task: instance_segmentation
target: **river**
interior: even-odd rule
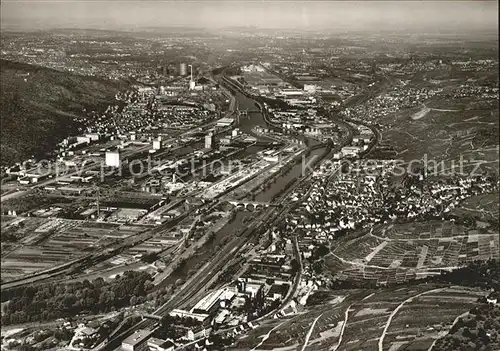
[[[174,284],[177,279],[186,279],[197,269],[213,255],[215,251],[220,249],[225,237],[233,235],[245,226],[248,221],[257,214],[245,211],[239,211],[233,220],[216,233],[213,240],[205,244],[176,271],[171,274],[165,281],[166,284]],[[293,180],[300,178],[303,174],[303,164],[307,164],[313,158],[319,157],[324,152],[326,147],[324,146],[313,149],[308,156],[303,158],[300,163],[294,164],[289,171],[279,177],[267,188],[256,195],[255,201],[264,202],[271,202],[276,195],[281,193],[287,185]],[[240,118],[240,123],[238,126],[243,133],[252,134],[252,128],[256,126],[266,127],[267,126],[263,115],[259,112],[249,112],[247,118]],[[239,110],[253,110],[257,109],[254,100],[246,96],[239,92],[235,92],[235,96]],[[308,138],[308,142],[311,147],[320,144],[317,140]]]
[[[268,202],[272,201],[273,197],[280,193],[286,186],[289,182],[302,176],[303,174],[303,165],[307,165],[309,161],[321,155],[325,151],[325,147],[320,147],[316,149],[313,149],[308,156],[303,158],[301,162],[293,166],[291,170],[285,174],[277,178],[276,181],[271,184],[271,187],[257,194],[254,201],[264,202]],[[257,126],[267,127],[264,117],[261,112],[249,112],[247,117],[241,117],[239,127],[242,131],[248,134],[252,134],[251,129]],[[235,92],[234,95],[236,99],[238,108],[242,111],[247,110],[254,110],[258,108],[254,100],[239,92]],[[321,143],[313,138],[307,138],[310,146],[315,146]]]

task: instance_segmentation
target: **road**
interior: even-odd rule
[[[320,314],[313,322],[307,334],[306,335],[303,346],[301,349],[301,351],[304,351],[306,348],[308,344],[310,338],[313,332],[315,326],[318,320],[321,318],[322,314]]]
[[[0,203],[13,198],[16,198],[27,193],[29,191],[25,190],[12,190],[14,191],[9,191],[8,193],[1,196],[0,199]]]
[[[44,282],[57,276],[69,273],[83,263],[87,263],[91,261],[95,264],[107,259],[107,255],[102,255],[107,250],[111,250],[115,245],[114,243],[101,248],[98,252],[93,253],[64,264],[14,280],[1,284],[2,290],[38,282]],[[118,251],[127,247],[136,245],[149,239],[156,234],[172,228],[188,215],[198,208],[194,208],[193,210],[161,225],[149,231],[139,234],[134,234],[123,239],[126,245],[120,244],[113,251]],[[123,154],[124,156],[133,157],[146,151],[150,148],[149,144],[141,148],[132,151],[128,151]],[[100,165],[92,164],[65,176],[77,175],[89,170],[97,169],[100,170]],[[3,201],[20,196],[28,192],[27,190],[21,190],[1,197],[1,201]],[[44,187],[57,181],[57,177],[51,178],[34,185],[30,188],[37,188]],[[231,100],[231,108],[235,109],[237,105],[233,96]],[[185,135],[197,131],[199,126],[182,134]],[[228,110],[226,117],[231,115],[237,110]],[[202,126],[213,125],[216,121],[212,121]],[[165,143],[174,142],[176,138],[171,138]],[[100,255],[103,259],[97,259]],[[127,243],[128,239],[132,241]],[[170,206],[170,203],[165,206]]]
[[[262,211],[246,228],[240,236],[232,237],[225,247],[217,252],[212,258],[209,263],[196,272],[196,274],[192,277],[174,293],[170,300],[153,312],[154,315],[165,315],[173,309],[189,303],[202,292],[207,290],[216,277],[228,266],[235,257],[239,257],[238,253],[252,238],[256,231],[265,227],[271,222],[282,217],[290,208],[286,206],[282,206],[286,198],[297,186],[310,177],[311,173],[300,178],[284,192],[280,196],[276,203],[278,207],[269,207]],[[116,336],[105,345],[101,350],[111,350],[115,347],[134,330],[148,328],[155,323],[151,320],[143,320],[126,331]]]
[[[449,329],[450,330],[457,324],[460,319],[465,317],[469,315],[470,312],[468,311],[465,312],[457,316],[452,323]],[[442,338],[436,338],[430,346],[427,351],[432,351],[432,350],[437,342],[437,341],[441,339]]]
[[[383,351],[383,342],[384,340],[393,318],[399,311],[407,302],[411,302],[414,299],[426,294],[435,292],[439,292],[444,290],[444,288],[436,288],[438,289],[434,289],[422,292],[411,297],[405,300],[398,305],[391,313],[386,323],[383,331],[382,334],[379,339],[378,344],[378,351]]]
[[[339,339],[336,346],[332,349],[332,351],[336,351],[340,346],[342,341],[345,330],[347,324],[349,311],[352,305],[349,305],[347,309],[346,310],[344,320],[342,327],[341,332],[339,336]]]

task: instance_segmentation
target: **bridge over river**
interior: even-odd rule
[[[269,207],[274,207],[278,205],[269,202],[259,201],[234,200],[227,200],[228,203],[232,205],[238,209],[242,209],[250,211],[258,210]]]

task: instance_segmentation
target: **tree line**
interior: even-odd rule
[[[120,276],[116,276],[112,281],[106,281],[101,277],[92,281],[86,280],[69,284],[53,283],[37,286],[20,287],[8,292],[7,301],[1,321],[3,325],[44,321],[73,316],[83,313],[104,313],[137,303],[153,290],[152,278],[149,273],[128,271]]]

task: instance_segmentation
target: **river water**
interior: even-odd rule
[[[302,176],[307,169],[305,166],[312,159],[320,156],[325,151],[325,147],[321,147],[311,151],[307,157],[303,157],[300,163],[294,165],[290,171],[276,179],[276,181],[271,184],[271,187],[261,192],[255,197],[255,201],[264,202],[270,202],[276,194],[280,193],[286,186],[289,182]],[[258,126],[267,127],[263,114],[259,112],[249,112],[247,118],[240,118],[239,128],[244,132],[250,134],[253,127]],[[254,110],[258,108],[254,100],[246,96],[239,92],[235,92],[235,96],[239,110]],[[308,138],[309,145],[312,146],[320,144],[317,140]]]
[[[188,259],[178,270],[174,272],[166,279],[165,283],[170,284],[174,283],[179,279],[186,279],[207,260],[212,256],[216,250],[220,249],[225,237],[233,235],[246,225],[256,214],[252,212],[243,211],[239,211],[233,220],[216,233],[214,239],[206,244],[193,256]],[[325,147],[321,147],[312,150],[308,156],[304,156],[300,162],[296,164],[287,172],[279,177],[272,183],[270,187],[257,194],[254,201],[265,202],[270,202],[277,194],[281,193],[284,189],[292,180],[300,178],[303,174],[303,164],[307,164],[313,158],[317,158],[325,151]],[[247,118],[240,118],[240,123],[238,126],[240,130],[247,134],[252,134],[251,129],[256,126],[261,126],[266,127],[266,123],[263,115],[259,112],[249,112]],[[258,109],[254,101],[239,92],[235,92],[235,96],[239,110],[253,110]],[[320,143],[317,140],[308,138],[308,142],[311,147]]]

